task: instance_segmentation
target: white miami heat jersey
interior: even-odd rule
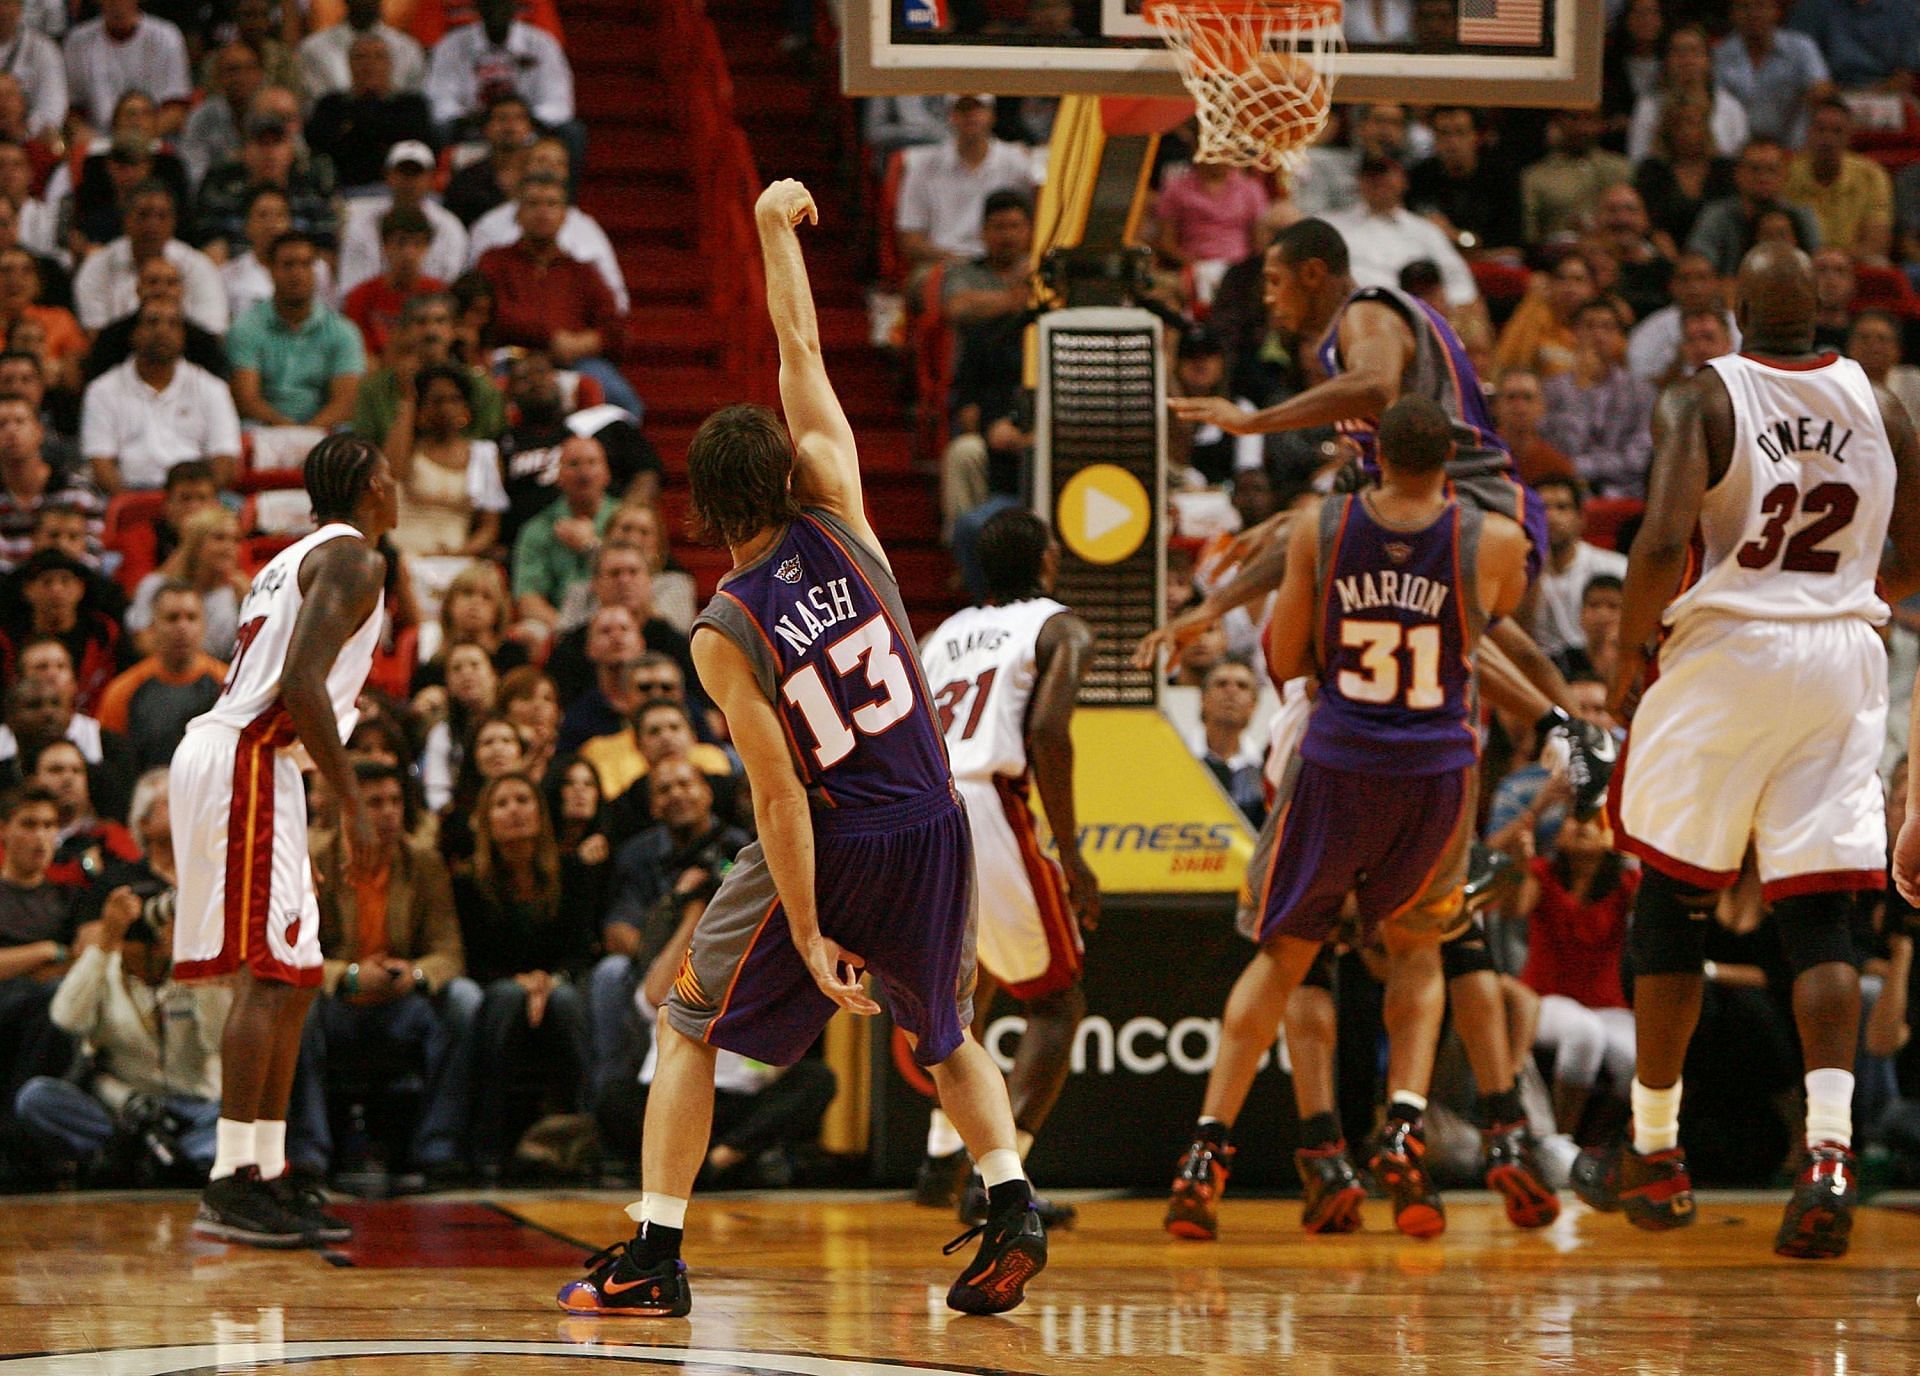
[[[1736,354],[1710,360],[1730,394],[1735,424],[1728,471],[1705,495],[1699,525],[1701,569],[1696,580],[1664,613],[1669,626],[1694,613],[1709,612],[1754,619],[1796,621],[1851,616],[1882,624],[1890,613],[1874,586],[1891,515],[1895,488],[1895,458],[1871,384],[1857,362],[1835,355],[1813,365],[1777,366]]]
[[[305,556],[324,543],[344,537],[361,538],[359,530],[345,523],[330,523],[279,553],[257,573],[239,610],[235,654],[227,672],[223,689],[212,708],[195,721],[214,722],[245,729],[279,706],[281,680],[296,621],[304,601],[298,576]],[[358,720],[357,701],[367,679],[382,628],[384,593],[367,619],[349,639],[327,674],[326,683],[344,742]]]
[[[996,775],[1021,776],[1027,771],[1026,732],[1027,711],[1037,676],[1036,645],[1042,626],[1066,607],[1050,598],[1034,598],[1010,604],[970,608],[952,616],[927,639],[922,650],[923,665],[956,780],[986,780]]]

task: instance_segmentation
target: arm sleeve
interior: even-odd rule
[[[573,74],[564,52],[557,40],[543,33],[539,60],[540,84],[535,113],[542,123],[551,126],[568,123],[574,118],[575,103]]]
[[[169,25],[165,32],[162,57],[157,83],[160,89],[151,93],[157,103],[187,102],[193,97],[194,87],[189,68],[184,37],[176,26]]]
[[[471,443],[467,471],[467,490],[470,503],[479,511],[503,513],[509,509],[510,503],[501,478],[498,447],[493,441],[476,440]]]

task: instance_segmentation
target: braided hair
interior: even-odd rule
[[[381,451],[368,440],[346,434],[334,434],[324,439],[311,450],[304,462],[303,481],[318,520],[351,518],[381,457]]]

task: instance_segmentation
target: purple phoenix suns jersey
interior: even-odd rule
[[[728,575],[694,625],[723,633],[742,650],[785,729],[798,772],[817,807],[867,807],[951,790],[951,774],[896,583],[886,566],[846,525],[824,510],[807,509],[761,559]]]
[[[1344,372],[1338,344],[1339,329],[1347,309],[1357,302],[1375,301],[1393,308],[1407,320],[1415,339],[1415,354],[1402,379],[1402,395],[1421,396],[1441,406],[1451,421],[1457,454],[1447,467],[1456,476],[1504,471],[1513,466],[1510,453],[1495,431],[1476,372],[1460,339],[1443,315],[1415,297],[1390,287],[1371,287],[1355,290],[1339,308],[1317,354],[1329,377]],[[1379,472],[1375,452],[1377,423],[1370,419],[1337,422],[1336,430],[1361,446],[1363,464],[1369,473]]]
[[[1479,741],[1474,714],[1472,653],[1486,620],[1478,603],[1476,563],[1483,512],[1453,499],[1425,529],[1404,532],[1378,523],[1360,494],[1329,498],[1321,507],[1316,591],[1320,610],[1315,632],[1321,671],[1319,692],[1300,748],[1302,757],[1326,768],[1365,774],[1427,775],[1468,767],[1477,761]]]

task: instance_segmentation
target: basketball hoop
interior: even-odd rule
[[[1143,16],[1158,29],[1177,58],[1183,83],[1197,105],[1200,135],[1197,160],[1272,171],[1293,170],[1304,160],[1306,147],[1323,131],[1330,114],[1334,78],[1328,59],[1343,49],[1342,0],[1147,0]]]

